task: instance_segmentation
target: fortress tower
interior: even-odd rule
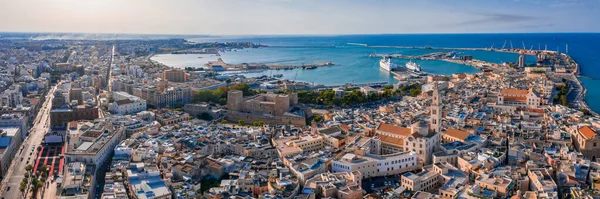
[[[243,92],[238,90],[229,90],[227,94],[227,106],[229,110],[234,111],[241,111],[243,104]]]

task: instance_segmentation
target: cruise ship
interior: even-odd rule
[[[395,69],[398,66],[392,63],[390,58],[383,57],[380,61],[380,68],[381,68],[387,71],[391,71]]]
[[[410,61],[408,62],[407,62],[405,66],[406,66],[407,69],[415,72],[419,72],[423,70],[421,69],[420,65],[419,65],[414,62]]]

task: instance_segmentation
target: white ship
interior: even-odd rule
[[[406,66],[407,69],[415,72],[419,72],[423,70],[421,69],[420,65],[419,65],[414,62],[410,61],[408,62],[407,62],[405,66]]]
[[[387,71],[391,71],[395,69],[396,67],[397,69],[397,65],[396,65],[392,63],[390,58],[383,57],[380,61],[380,68],[381,68]]]

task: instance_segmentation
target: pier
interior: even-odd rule
[[[271,48],[336,48],[336,46],[332,45],[330,46],[264,46],[262,47]]]
[[[437,50],[460,51],[493,51],[511,53],[524,53],[530,55],[536,55],[542,52],[552,52],[554,51],[542,50],[539,49],[537,50],[522,48],[515,48],[505,49],[504,47],[500,48],[493,48],[493,44],[491,48],[474,48],[476,47],[469,48],[447,47],[442,47],[420,46],[371,46],[367,44],[357,43],[345,43],[348,45],[363,46],[369,48],[386,48],[409,49],[416,49]]]
[[[459,64],[471,66],[476,68],[481,69],[488,66],[497,66],[500,64],[488,62],[471,58],[467,59],[458,57],[459,53],[451,52],[436,52],[432,53],[421,55],[412,56],[399,54],[370,54],[369,57],[376,57],[397,58],[401,59],[420,60],[437,60],[449,62]]]
[[[332,62],[321,62],[317,64],[299,65],[283,65],[279,64],[259,63],[251,63],[231,64],[225,63],[220,57],[219,60],[210,62],[204,65],[211,70],[216,71],[250,71],[273,70],[281,70],[304,69],[308,70],[315,69],[320,67],[340,66]],[[314,60],[313,63],[317,63],[317,60]],[[289,61],[294,61],[293,59]]]

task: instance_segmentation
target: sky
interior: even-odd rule
[[[600,4],[600,0],[17,0],[0,0],[0,32],[57,32],[102,33],[159,34],[257,35],[314,34],[318,35],[341,34],[391,34],[414,33],[482,33],[547,32],[600,32]]]

